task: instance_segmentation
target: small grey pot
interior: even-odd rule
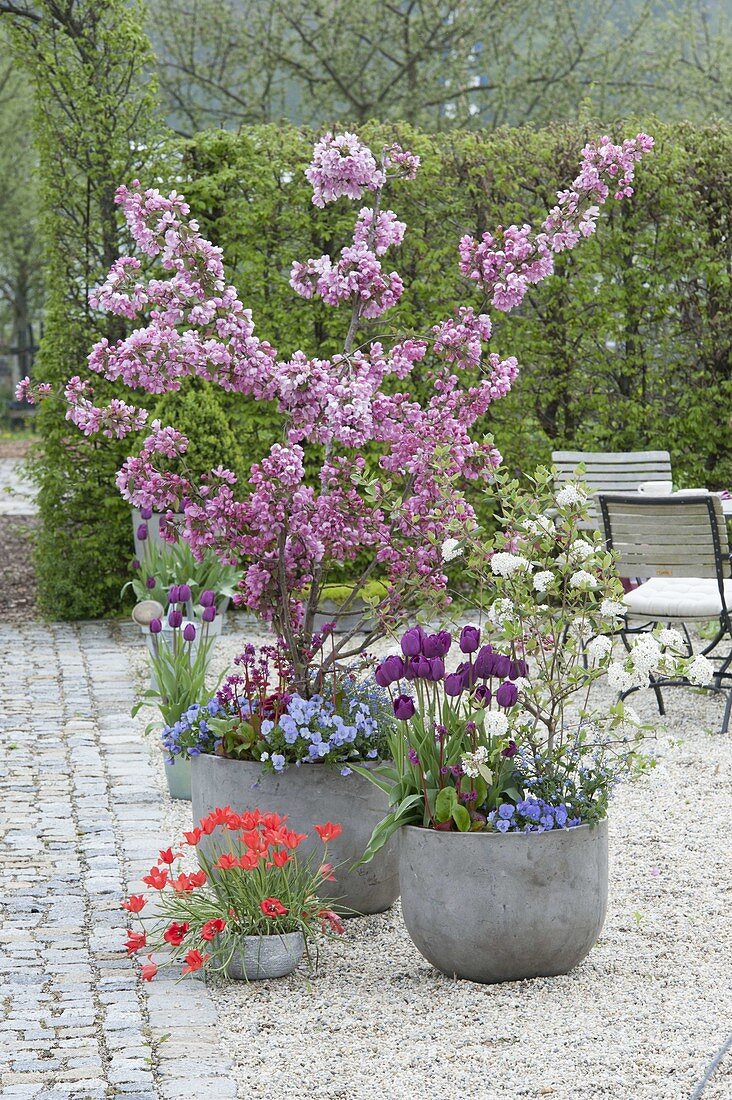
[[[243,937],[226,965],[224,973],[232,980],[263,980],[277,978],[289,975],[296,969],[304,954],[305,944],[303,934],[299,931],[277,935]]]

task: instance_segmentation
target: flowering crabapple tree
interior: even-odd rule
[[[298,350],[287,360],[255,332],[251,313],[225,278],[221,250],[202,237],[182,195],[123,185],[116,194],[138,249],[162,268],[162,276],[144,276],[139,258],[121,256],[93,297],[94,305],[141,325],[119,342],[98,341],[88,358],[91,371],[154,395],[177,389],[188,375],[203,378],[231,392],[275,402],[283,419],[283,439],[251,467],[248,492],[239,493],[233,472],[218,466],[196,484],[185,472],[186,437],[154,420],[139,452],[125,461],[117,480],[123,496],[134,506],[183,511],[182,535],[197,554],[211,546],[225,560],[243,565],[240,601],[261,615],[284,641],[298,683],[307,690],[307,669],[313,654],[314,617],[322,589],[335,572],[368,554],[368,563],[342,610],[346,612],[364,582],[375,572],[386,580],[387,594],[378,606],[380,626],[359,643],[359,624],[330,646],[329,663],[354,655],[426,588],[447,600],[442,544],[456,520],[470,524],[474,515],[460,488],[444,500],[439,483],[446,477],[458,484],[490,478],[501,460],[490,436],[476,433],[490,405],[508,392],[518,372],[517,360],[486,351],[491,335],[490,306],[505,313],[519,306],[530,287],[553,273],[554,256],[594,233],[601,206],[612,192],[617,200],[631,196],[635,164],[654,144],[645,133],[616,146],[606,137],[583,148],[579,173],[535,233],[529,225],[512,225],[459,241],[459,268],[482,296],[480,306],[462,305],[423,334],[374,335],[375,326],[400,299],[405,286],[385,258],[402,243],[407,227],[383,201],[394,181],[414,179],[420,158],[394,144],[376,155],[353,134],[326,135],[317,143],[307,174],[317,208],[346,198],[360,203],[352,239],[336,256],[325,255],[292,263],[291,285],[298,295],[351,311],[342,351],[324,360]],[[86,434],[100,432],[120,438],[145,426],[148,412],[120,401],[97,409],[89,382],[76,377],[67,384],[68,416]],[[416,364],[429,381],[429,398],[422,403],[410,393],[406,382]],[[304,445],[319,448],[320,470],[314,485],[305,478]],[[378,471],[368,469],[362,451],[378,452]]]

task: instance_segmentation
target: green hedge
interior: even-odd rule
[[[728,310],[732,229],[732,129],[726,125],[669,125],[647,120],[617,123],[613,137],[630,136],[642,127],[656,136],[656,151],[639,167],[635,197],[604,212],[597,236],[558,260],[556,275],[532,291],[521,311],[495,320],[494,351],[518,356],[523,371],[511,395],[492,409],[486,421],[511,467],[527,469],[548,458],[553,447],[670,449],[678,482],[715,488],[732,485],[732,456],[727,429],[732,391],[732,313]],[[205,232],[224,249],[229,271],[262,334],[286,355],[299,346],[321,357],[338,348],[347,324],[347,314],[296,297],[288,284],[290,261],[337,249],[349,239],[354,206],[344,200],[321,212],[313,206],[305,174],[314,134],[291,126],[261,126],[235,134],[221,131],[202,133],[184,146],[184,190]],[[375,145],[397,138],[422,155],[422,167],[415,182],[398,184],[388,202],[409,225],[406,241],[392,261],[409,286],[401,304],[386,318],[386,332],[405,325],[421,332],[473,293],[462,285],[457,268],[457,242],[463,232],[479,233],[502,222],[540,222],[558,189],[574,176],[583,142],[599,133],[595,124],[477,133],[423,134],[403,125],[369,124],[360,133]],[[237,430],[252,458],[270,441],[277,419],[249,406],[237,415]]]

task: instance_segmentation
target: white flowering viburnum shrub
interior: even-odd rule
[[[500,709],[501,729],[475,705],[468,717],[483,733],[465,766],[467,775],[481,763],[491,770],[508,744],[516,746],[513,788],[547,806],[568,808],[566,820],[586,822],[603,818],[612,789],[621,777],[647,767],[650,759],[639,751],[639,742],[649,728],[624,701],[598,707],[591,695],[592,684],[606,676],[610,687],[619,693],[649,686],[654,676],[686,677],[692,685],[704,686],[712,680],[713,666],[704,656],[691,656],[680,631],[660,628],[634,636],[628,654],[614,655],[612,638],[623,626],[623,592],[613,554],[607,551],[599,532],[587,531],[587,488],[578,482],[556,488],[553,471],[541,467],[526,488],[500,473],[492,490],[500,509],[501,530],[488,542],[481,530],[453,531],[452,553],[460,555],[473,602],[480,607],[492,636],[481,639],[506,653],[522,670],[513,706]],[[496,686],[489,681],[476,701],[476,679],[468,673],[464,690],[472,699],[492,710]],[[526,828],[526,822],[517,810],[498,809],[492,820],[496,828]]]

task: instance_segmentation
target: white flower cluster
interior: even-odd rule
[[[541,514],[535,519],[527,519],[523,521],[523,526],[526,532],[536,537],[540,537],[546,534],[553,534],[555,530],[555,525],[553,519],[545,515]]]
[[[487,617],[489,621],[495,628],[499,629],[512,620],[515,612],[515,605],[510,599],[504,598],[496,600],[487,612]]]
[[[490,560],[491,568],[494,575],[506,577],[512,577],[515,573],[530,570],[530,564],[528,560],[520,555],[507,552],[495,552]]]
[[[586,590],[596,588],[598,583],[596,578],[592,574],[585,570],[579,570],[571,576],[569,583],[569,587],[573,589]]]
[[[488,758],[488,749],[484,746],[478,746],[474,753],[462,753],[461,759],[463,770],[468,777],[475,778],[480,774],[480,770],[479,766],[487,764]]]
[[[658,637],[660,643],[665,646],[670,648],[678,653],[683,653],[686,649],[685,641],[681,633],[677,630],[673,628],[667,628],[660,631]]]
[[[460,556],[464,552],[458,540],[453,538],[448,538],[442,543],[441,552],[442,560],[447,563]]]
[[[704,656],[700,654],[693,658],[690,665],[687,670],[686,675],[690,683],[696,686],[703,686],[708,685],[712,681],[714,673],[714,668],[712,663]]]
[[[571,562],[576,563],[580,563],[586,560],[595,553],[595,547],[590,543],[583,539],[575,539],[569,548],[568,557]]]
[[[589,662],[593,665],[599,664],[612,651],[612,639],[606,635],[598,635],[590,640],[586,647],[586,655]]]
[[[556,493],[555,498],[556,502],[559,507],[564,507],[570,505],[581,505],[585,503],[587,499],[586,495],[576,484],[567,484]]]
[[[506,714],[500,711],[487,711],[484,716],[483,727],[487,736],[491,738],[504,736],[508,732],[509,723]]]
[[[553,572],[549,570],[544,570],[535,574],[533,578],[533,585],[535,590],[540,593],[544,593],[552,582],[554,578]]]
[[[610,618],[622,618],[625,614],[626,610],[625,606],[622,602],[612,599],[606,598],[602,600],[600,607],[600,613],[603,617]]]

